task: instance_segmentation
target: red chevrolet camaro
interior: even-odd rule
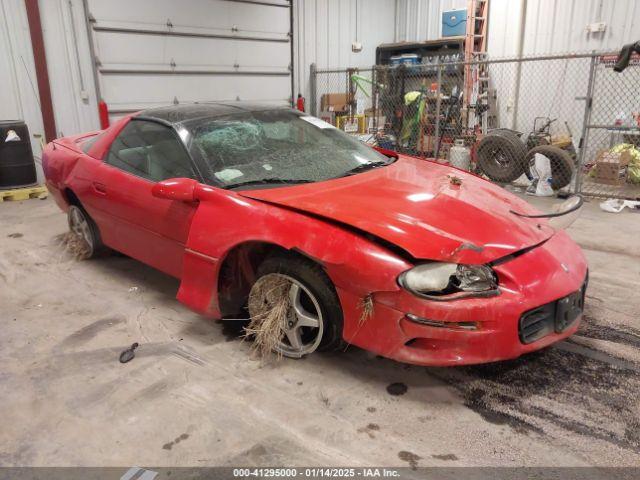
[[[399,361],[424,365],[461,365],[511,359],[566,338],[577,330],[582,314],[588,269],[582,252],[564,231],[526,202],[475,175],[436,163],[369,147],[318,119],[293,110],[238,104],[181,105],[147,110],[122,119],[104,131],[58,139],[48,145],[42,159],[48,187],[58,205],[67,212],[71,230],[84,238],[93,255],[106,248],[114,249],[181,280],[177,299],[195,311],[213,318],[248,318],[248,298],[270,279],[288,283],[288,324],[275,350],[287,356],[300,357],[316,350],[336,349],[345,342]]]

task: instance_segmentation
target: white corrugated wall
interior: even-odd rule
[[[375,49],[380,43],[436,39],[441,35],[441,12],[466,7],[467,0],[294,0],[294,72],[297,90],[308,96],[309,68],[313,62],[320,68],[368,67],[375,62]],[[636,0],[528,0],[524,50],[525,54],[614,49],[640,37],[640,3]],[[97,128],[96,102],[81,0],[41,0],[40,4],[57,125],[59,133],[72,134]],[[39,113],[37,92],[31,84],[35,85],[35,74],[23,0],[1,0],[0,23],[0,79],[7,88],[0,89],[0,118],[24,117],[33,133],[42,133],[42,122]],[[514,55],[518,30],[520,0],[491,0],[488,50],[493,57]],[[602,34],[589,34],[586,30],[587,23],[605,21],[607,30]],[[358,40],[364,47],[360,53],[351,52],[351,43]],[[74,42],[74,34],[77,41],[77,54]]]
[[[25,6],[23,0],[0,0],[0,120],[23,120],[27,125],[32,136],[31,142],[34,155],[39,159],[41,154],[40,140],[36,136],[44,137],[44,127],[39,105],[39,97],[34,62]],[[38,168],[39,179],[42,180],[42,171]]]
[[[396,41],[419,41],[440,39],[441,35],[441,26],[442,12],[467,8],[467,0],[396,0],[397,5],[396,28]]]
[[[636,0],[528,0],[524,47],[524,54],[539,54],[611,50],[619,49],[623,44],[640,39],[640,2]],[[434,40],[440,38],[442,12],[467,7],[467,0],[397,0],[396,41],[413,41]],[[490,0],[488,52],[492,57],[510,56],[515,54],[519,23],[521,0]],[[588,33],[586,27],[592,22],[606,22],[606,29],[605,33]]]
[[[395,41],[396,0],[294,0],[294,66],[297,90],[307,97],[309,96],[308,86],[310,66],[313,62],[319,68],[369,67],[375,63],[375,52],[378,45]],[[357,53],[352,52],[352,42],[357,41],[362,42],[362,51]]]
[[[99,129],[96,93],[85,22],[82,0],[41,0],[39,3],[51,90],[57,133],[61,136]]]
[[[527,0],[523,52],[524,56],[596,51],[617,51],[623,45],[640,39],[640,0]],[[567,121],[575,136],[580,133],[585,103],[578,97],[586,95],[590,59],[578,59],[526,63],[522,65],[520,91],[516,101],[515,92],[516,65],[512,63],[490,65],[491,86],[499,92],[497,103],[499,125],[529,131],[536,116],[548,116],[559,119],[555,127],[558,133],[565,133],[563,121]],[[467,0],[397,0],[396,41],[422,41],[440,39],[442,12],[467,7]],[[487,50],[490,58],[511,57],[517,55],[517,50],[522,2],[518,0],[490,0]],[[605,22],[605,32],[590,33],[586,26],[596,22]],[[514,106],[518,104],[517,115]]]

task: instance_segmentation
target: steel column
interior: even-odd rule
[[[25,4],[31,40],[36,73],[40,107],[42,116],[46,141],[49,142],[53,140],[58,136],[55,122],[47,63],[38,0],[25,0]]]
[[[582,181],[584,161],[589,137],[589,127],[593,103],[593,95],[596,77],[596,71],[597,62],[599,57],[594,52],[590,62],[589,77],[586,95],[584,98],[585,102],[585,106],[583,118],[583,123],[579,145],[579,152],[577,169],[574,188],[574,193],[580,193],[582,188]]]

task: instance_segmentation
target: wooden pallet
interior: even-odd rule
[[[45,199],[48,195],[48,190],[43,186],[37,186],[33,187],[21,188],[16,189],[6,190],[0,190],[0,202],[9,201],[18,201],[27,200],[32,198]]]

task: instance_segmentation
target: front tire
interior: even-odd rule
[[[249,295],[249,312],[252,318],[261,315],[260,309],[273,307],[265,305],[274,300],[265,295],[260,295],[260,291],[270,291],[264,288],[265,282],[286,282],[286,293],[289,303],[285,333],[274,349],[278,353],[291,358],[300,358],[317,350],[322,351],[337,350],[345,344],[342,339],[343,323],[343,313],[334,286],[321,267],[305,259],[290,255],[275,255],[266,259],[258,268],[256,280]]]

